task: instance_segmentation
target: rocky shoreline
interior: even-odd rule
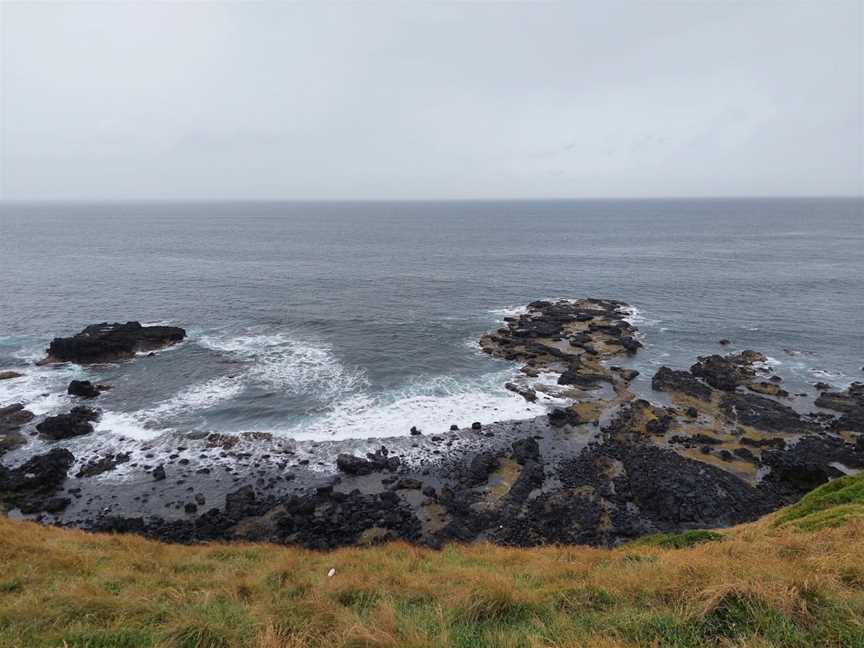
[[[529,401],[551,402],[548,416],[439,431],[412,430],[412,434],[392,439],[302,442],[254,432],[237,436],[195,432],[127,451],[81,458],[58,446],[13,469],[0,464],[0,505],[12,515],[78,528],[139,533],[169,541],[262,540],[323,548],[400,538],[434,547],[450,541],[484,541],[523,546],[553,543],[613,545],[648,533],[723,526],[751,520],[797,499],[812,488],[839,475],[864,468],[864,385],[855,383],[842,393],[823,386],[809,411],[801,413],[804,400],[788,392],[760,352],[749,351],[696,358],[691,368],[660,367],[650,379],[656,398],[639,399],[630,387],[638,373],[622,365],[643,346],[628,305],[614,300],[583,299],[553,302],[537,301],[479,340],[484,352],[520,365],[519,373],[506,387]],[[148,327],[136,323],[91,325],[77,335],[52,341],[46,360],[84,363],[124,360],[181,341],[186,331],[173,327]],[[0,404],[0,455],[26,444],[30,434],[49,442],[92,433],[100,392],[111,386],[77,382],[68,391],[82,402],[67,414],[38,418],[19,404]],[[110,479],[122,467],[123,480]]]

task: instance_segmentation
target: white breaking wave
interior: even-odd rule
[[[323,401],[329,401],[366,386],[369,382],[363,369],[347,367],[340,362],[329,345],[316,341],[304,340],[280,333],[273,334],[244,335],[225,338],[216,336],[205,336],[198,340],[198,345],[233,357],[250,365],[243,374],[243,379],[294,395],[308,395]]]
[[[620,311],[628,314],[623,319],[623,320],[634,326],[653,326],[663,321],[659,319],[650,319],[645,317],[640,309],[631,305],[632,306],[623,307]]]
[[[503,420],[528,418],[544,413],[547,409],[541,405],[529,403],[523,398],[504,389],[503,385],[512,375],[511,371],[488,374],[480,380],[469,381],[446,377],[438,377],[414,383],[402,389],[376,396],[363,393],[347,398],[335,404],[332,411],[287,429],[272,432],[296,438],[313,440],[403,436],[409,433],[411,427],[416,426],[425,434],[446,432],[452,423],[465,428],[475,421],[485,424]]]
[[[244,391],[245,387],[241,381],[227,377],[219,377],[185,389],[169,399],[158,404],[155,408],[147,411],[151,414],[169,416],[211,407],[220,403],[234,398]]]
[[[84,373],[81,368],[70,365],[52,367],[15,367],[11,369],[23,373],[21,377],[0,381],[0,406],[16,403],[21,403],[36,415],[51,413],[69,404],[70,400],[66,393],[66,389],[70,380],[83,377]]]
[[[528,309],[526,305],[514,305],[488,311],[491,314],[495,316],[497,321],[504,321],[504,317],[518,317],[528,312]]]
[[[95,427],[96,431],[107,432],[139,440],[147,440],[174,429],[170,424],[170,418],[203,410],[232,399],[239,395],[245,388],[243,383],[229,377],[219,377],[187,388],[149,409],[126,413],[107,411],[103,412]]]

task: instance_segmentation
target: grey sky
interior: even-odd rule
[[[317,199],[862,194],[862,107],[862,2],[854,0],[594,2],[502,4],[357,3],[353,4],[98,2],[83,3],[5,2],[0,6],[2,121],[0,196],[13,199],[236,198]]]

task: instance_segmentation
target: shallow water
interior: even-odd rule
[[[303,439],[406,435],[413,424],[427,431],[445,431],[450,425],[528,417],[544,411],[502,388],[516,367],[481,354],[476,340],[516,307],[537,298],[594,296],[621,299],[639,308],[634,318],[648,346],[629,364],[643,372],[635,387],[647,393],[652,372],[661,364],[688,367],[699,354],[723,351],[716,340],[730,338],[734,349],[752,348],[768,353],[776,370],[793,390],[823,379],[839,387],[864,378],[864,201],[852,200],[733,200],[390,203],[178,204],[41,204],[0,206],[0,269],[3,279],[0,313],[0,369],[24,370],[25,378],[0,382],[0,405],[20,401],[39,414],[62,410],[72,402],[62,394],[71,377],[85,377],[115,386],[100,397],[100,434],[149,440],[171,430],[268,431]],[[133,320],[183,325],[191,335],[183,344],[152,357],[110,366],[34,368],[52,336],[72,334],[91,322]]]

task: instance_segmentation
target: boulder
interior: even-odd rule
[[[92,422],[98,419],[99,415],[97,411],[87,407],[76,406],[67,414],[52,416],[48,417],[37,425],[36,429],[42,434],[54,440],[60,440],[89,434],[94,430]]]
[[[8,370],[6,371],[0,371],[0,380],[7,380],[17,378],[24,375],[15,371]]]
[[[137,352],[150,351],[178,343],[185,338],[186,332],[183,328],[168,326],[143,326],[137,321],[124,323],[102,323],[89,326],[74,336],[63,338],[54,338],[47,351],[49,362],[71,362],[82,364],[105,362],[112,362],[133,357]]]
[[[396,470],[401,463],[398,457],[390,457],[386,448],[382,447],[374,453],[367,453],[366,459],[345,453],[339,454],[336,461],[338,470],[350,475],[365,475],[384,470]]]
[[[539,461],[540,457],[540,451],[538,441],[533,437],[530,436],[523,439],[513,442],[512,447],[514,457],[519,464],[524,464],[528,461]]]
[[[498,467],[499,463],[498,459],[490,452],[481,452],[473,457],[468,466],[468,477],[469,485],[478,485],[484,483],[487,479],[490,473]]]
[[[88,399],[96,398],[100,394],[100,390],[91,381],[85,380],[72,380],[67,388],[67,394],[78,397]]]

